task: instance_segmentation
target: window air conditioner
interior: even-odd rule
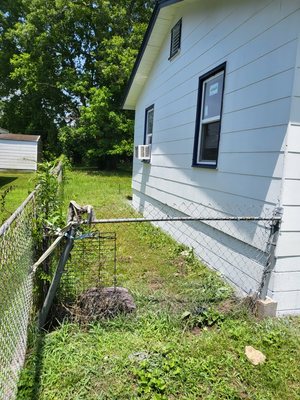
[[[151,145],[138,145],[136,146],[135,147],[135,158],[142,160],[150,160],[151,152]]]

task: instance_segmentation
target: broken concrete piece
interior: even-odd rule
[[[268,317],[276,317],[277,311],[277,302],[267,297],[265,300],[259,299],[256,303],[256,316],[260,319],[262,319]]]
[[[266,359],[266,357],[263,353],[258,350],[257,350],[251,346],[246,346],[245,349],[245,354],[250,363],[256,366],[264,363]]]

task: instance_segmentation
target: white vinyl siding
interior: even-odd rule
[[[282,205],[284,209],[283,221],[276,253],[278,258],[270,289],[271,295],[279,300],[281,305],[280,314],[291,313],[300,314],[300,208],[300,106],[299,102],[300,94],[300,39],[298,43],[297,59],[294,71],[293,88],[291,101],[290,122],[288,127],[282,190]]]
[[[224,212],[248,215],[253,210],[258,213],[276,206],[282,201],[284,207],[291,208],[286,212],[292,215],[292,207],[300,207],[299,196],[299,128],[300,120],[294,120],[294,132],[289,133],[289,151],[286,155],[286,135],[291,118],[291,105],[295,111],[299,94],[291,101],[296,72],[295,67],[300,31],[300,5],[298,1],[263,0],[259,2],[247,1],[220,0],[212,3],[205,2],[185,3],[174,17],[174,24],[182,16],[184,24],[180,57],[173,63],[168,62],[170,47],[169,36],[166,37],[157,60],[139,98],[136,109],[135,134],[135,144],[143,141],[145,109],[149,104],[155,103],[155,133],[153,137],[151,165],[134,162],[133,173],[133,187],[135,196],[145,196],[151,201],[157,200],[163,203],[197,202],[207,204]],[[222,125],[219,145],[218,170],[192,168],[198,88],[198,78],[226,61],[226,81],[223,100]],[[272,283],[270,295],[279,300],[279,313],[292,312],[300,306],[300,295],[290,294],[291,301],[282,302],[281,291],[288,291],[288,285],[284,288],[275,282],[283,277],[281,269],[288,272],[291,262],[284,266],[284,260],[293,245],[287,242],[300,243],[299,231],[292,222],[284,221],[282,241],[278,248],[280,264],[280,270]],[[293,278],[300,270],[300,253],[295,260]],[[282,178],[286,167],[286,178],[282,187]]]
[[[15,170],[37,170],[38,154],[38,142],[32,142],[9,140],[0,140],[0,169]]]

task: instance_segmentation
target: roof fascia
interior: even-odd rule
[[[125,91],[124,99],[123,99],[121,108],[123,108],[134,80],[142,59],[152,33],[154,27],[161,9],[180,2],[184,0],[161,0],[156,3],[152,14],[146,31],[137,57]]]

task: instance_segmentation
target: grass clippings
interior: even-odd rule
[[[136,310],[136,306],[131,295],[127,289],[119,287],[93,287],[82,293],[70,308],[72,320],[83,325],[90,324],[93,322],[116,317],[119,314],[130,314]]]

